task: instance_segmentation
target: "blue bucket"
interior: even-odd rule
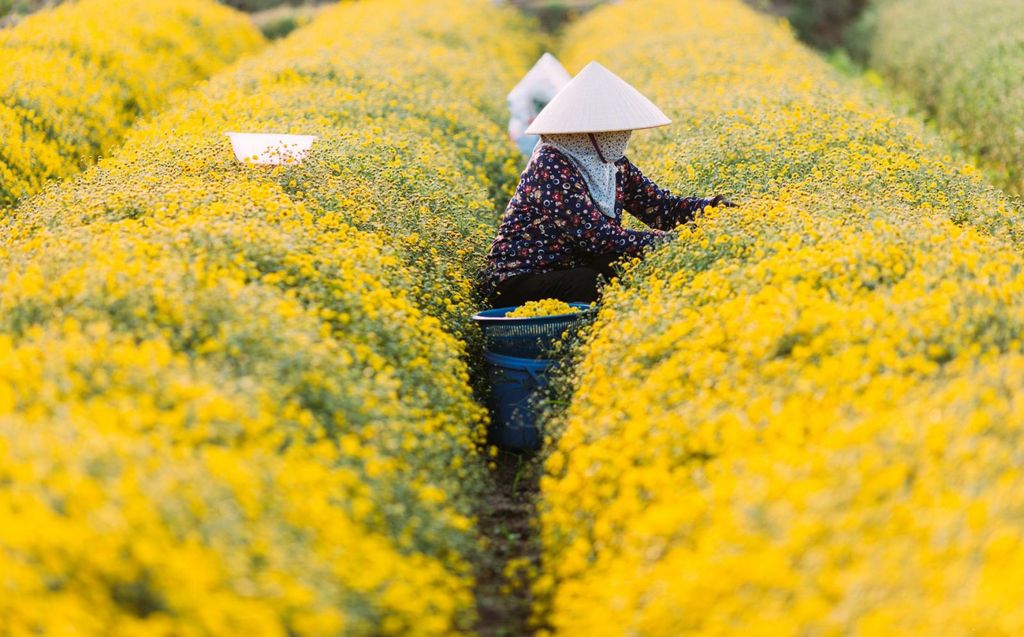
[[[557,361],[520,358],[484,351],[484,357],[488,365],[491,383],[490,408],[492,416],[492,442],[505,449],[521,451],[535,451],[541,448],[541,438],[537,425],[538,416],[536,404],[531,400],[539,390],[547,386],[546,373]]]
[[[479,312],[473,318],[482,329],[485,349],[493,353],[520,358],[545,359],[551,355],[554,346],[565,333],[575,333],[595,313],[589,304],[582,303],[570,303],[581,311],[576,313],[528,318],[510,318],[506,316],[518,307],[498,308]]]

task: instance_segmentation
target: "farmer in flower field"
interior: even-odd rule
[[[640,255],[645,248],[662,241],[668,231],[691,220],[707,206],[734,205],[720,196],[710,198],[678,197],[658,187],[623,155],[633,130],[669,125],[670,120],[638,91],[595,61],[582,70],[536,118],[526,132],[542,137],[505,212],[497,236],[490,249],[482,281],[483,290],[491,307],[517,306],[532,300],[552,298],[568,302],[593,302],[599,297],[599,281],[614,276],[613,265],[622,258]],[[621,225],[624,208],[653,229],[649,231],[628,230]]]

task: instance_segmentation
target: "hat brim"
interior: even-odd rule
[[[526,134],[574,134],[640,130],[668,125],[672,122],[660,109],[633,87],[597,62],[591,62],[564,87],[538,115],[526,130]]]
[[[569,126],[561,127],[552,126],[544,127],[536,127],[532,124],[526,129],[525,133],[532,135],[559,134],[577,134],[598,133],[641,130],[657,128],[669,125],[673,122],[666,117],[663,122],[640,125],[635,125],[630,127],[624,128],[620,126],[610,128],[606,127],[581,129],[581,128]]]

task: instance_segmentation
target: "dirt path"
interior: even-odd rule
[[[486,555],[478,566],[476,595],[479,618],[477,628],[480,635],[486,637],[509,637],[534,634],[529,623],[532,603],[528,578],[524,571],[510,580],[506,578],[506,568],[512,560],[536,568],[539,561],[539,549],[534,528],[535,507],[540,471],[533,455],[522,455],[502,451],[496,459],[497,470],[490,472],[489,496],[482,500],[478,514],[480,533],[489,543]]]

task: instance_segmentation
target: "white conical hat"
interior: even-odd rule
[[[589,133],[645,129],[671,124],[671,120],[654,104],[626,82],[597,62],[591,62],[564,87],[541,112],[527,130],[526,134],[552,134]]]
[[[509,101],[524,100],[530,102],[535,98],[541,98],[545,104],[572,80],[572,76],[552,54],[545,52],[525,76],[512,90],[508,96]]]

